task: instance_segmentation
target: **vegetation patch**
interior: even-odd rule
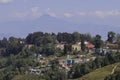
[[[97,69],[94,71],[88,74],[87,74],[84,76],[80,78],[76,79],[77,80],[103,80],[107,77],[106,76],[110,75],[115,65],[119,63],[114,63],[116,64],[109,65],[102,68]]]

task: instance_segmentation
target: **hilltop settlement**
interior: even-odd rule
[[[107,40],[103,41],[101,36],[97,33],[96,36],[92,36],[89,34],[82,34],[78,32],[69,33],[65,32],[62,33],[60,32],[56,34],[54,33],[50,33],[38,32],[30,33],[25,39],[12,37],[0,39],[0,80],[66,80],[70,79],[72,80],[80,77],[97,69],[120,61],[120,34],[118,34],[112,31],[111,31],[106,35],[108,36]]]

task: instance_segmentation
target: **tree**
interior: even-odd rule
[[[86,64],[82,64],[80,67],[81,71],[81,75],[83,75],[90,72],[90,68],[88,63],[84,63]]]
[[[85,51],[86,46],[85,45],[85,38],[83,34],[81,36],[81,50],[84,51]]]
[[[120,80],[120,71],[116,72],[113,74],[108,76],[103,80]]]
[[[7,38],[3,38],[0,42],[0,46],[1,48],[5,48],[8,44],[8,42]]]
[[[86,33],[85,35],[84,33],[85,39],[86,41],[90,41],[91,39],[91,34],[90,33]]]
[[[61,44],[61,42],[68,43],[72,43],[73,42],[73,38],[71,33],[63,32],[65,33],[58,33],[57,35],[57,39]]]
[[[78,32],[73,32],[75,33],[72,33],[74,43],[75,42],[81,41],[80,40],[80,33]]]
[[[6,47],[6,54],[3,55],[5,56],[9,56],[11,54],[17,55],[22,49],[24,46],[24,44],[21,44],[17,38],[11,37],[10,37],[8,41],[8,45]]]
[[[64,54],[68,54],[67,53],[72,51],[72,45],[70,44],[65,44],[64,47]]]
[[[75,66],[74,71],[73,78],[77,78],[81,76],[80,66],[76,65]]]
[[[114,43],[113,42],[115,38],[115,33],[111,31],[109,32],[108,33],[108,40],[106,41],[109,41],[110,43]]]
[[[50,55],[54,55],[56,51],[55,49],[55,45],[50,43],[42,47],[41,52],[40,53],[44,55],[48,55],[46,56]]]
[[[85,51],[86,46],[85,45],[84,40],[81,40],[81,50],[84,51]]]
[[[35,32],[30,34],[26,37],[26,43],[31,44],[33,44],[37,46],[41,46],[46,45],[50,43],[55,43],[56,39],[56,36],[53,32],[52,34],[48,33],[39,32]]]
[[[100,35],[96,35],[94,43],[96,49],[97,47],[97,49],[100,48],[102,46],[103,42],[101,39],[101,36]]]
[[[120,34],[116,34],[116,42],[120,41]]]

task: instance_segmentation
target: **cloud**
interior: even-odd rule
[[[52,17],[57,17],[57,15],[53,12],[49,12],[48,15]]]
[[[103,18],[114,17],[112,16],[116,17],[114,16],[120,16],[120,10],[114,10],[108,11],[96,10],[97,11],[93,11],[81,12],[74,12],[68,13],[70,12],[63,13],[63,17],[64,16],[68,18],[73,17],[94,17]]]
[[[113,10],[111,11],[96,11],[92,14],[94,14],[99,17],[102,18],[104,18],[114,16],[120,16],[120,11],[118,10]]]
[[[0,0],[0,3],[8,3],[13,1],[15,0]]]
[[[114,16],[115,17],[115,16],[120,16],[120,10],[110,10],[110,11],[102,11],[102,10],[96,10],[96,11],[87,12],[83,14],[86,14],[86,16],[94,16],[94,17],[98,17],[98,18],[108,18],[108,17],[113,17]],[[85,16],[85,15],[84,15]]]
[[[68,18],[79,17],[77,18],[82,17],[87,17],[85,18],[89,17],[87,18],[91,17],[95,18],[99,18],[103,19],[104,18],[115,17],[119,17],[120,15],[120,10],[111,10],[107,11],[103,10],[87,11],[78,11],[74,12],[76,11],[72,12],[61,12],[59,13],[52,10],[50,9],[52,8],[48,8],[42,11],[40,11],[40,7],[36,6],[31,8],[29,8],[31,9],[26,11],[20,12],[16,12],[15,15],[16,16],[19,18],[30,18],[28,17],[33,18],[37,18],[43,15],[47,15],[46,14],[53,17],[56,17],[61,18],[59,17],[64,18]]]
[[[69,12],[63,14],[63,15],[68,18],[75,16],[74,13],[67,13]]]
[[[31,9],[33,16],[38,17],[42,15],[43,14],[39,12],[39,7],[35,7],[31,8]]]
[[[24,17],[28,16],[28,12],[15,12],[14,15],[15,17],[20,18],[26,18]]]
[[[79,16],[84,16],[89,15],[85,12],[80,12],[76,14]]]
[[[39,7],[33,7],[29,10],[23,11],[19,12],[21,11],[17,12],[18,11],[14,12],[13,11],[13,16],[21,19],[32,18],[34,18],[42,16],[42,14],[39,10]]]

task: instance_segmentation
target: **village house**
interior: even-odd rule
[[[85,52],[87,53],[91,53],[95,52],[95,47],[92,43],[85,41],[84,43],[86,47]],[[77,43],[72,45],[72,49],[75,50],[80,51],[81,49],[81,42],[79,42]]]
[[[99,49],[95,49],[95,53],[101,55],[105,55],[109,53],[110,51],[110,49],[105,48],[101,48]]]
[[[118,48],[118,44],[112,43],[107,43],[106,46],[107,47],[110,49],[117,49]]]
[[[72,47],[73,50],[80,51],[81,49],[81,45],[79,44],[73,44]]]
[[[38,74],[38,76],[41,72],[41,70],[40,69],[36,69],[30,68],[29,71],[29,73],[34,74]]]
[[[61,69],[64,70],[62,69],[69,70],[71,69],[66,65],[66,60],[64,59],[60,60],[59,61],[59,69]]]
[[[83,58],[83,63],[86,62],[90,61],[91,60],[87,58]]]
[[[45,60],[45,56],[44,58],[41,54],[35,54],[36,60],[42,65],[46,65],[48,62],[46,58]]]
[[[91,57],[92,60],[95,60],[97,58],[95,57]]]
[[[82,63],[84,61],[80,58],[76,58],[72,60],[74,60],[74,63]]]
[[[95,52],[95,47],[92,43],[88,42],[84,42],[86,47],[86,51],[87,53],[91,53]]]
[[[56,48],[58,48],[62,50],[64,49],[64,44],[63,44],[60,43],[56,45]]]

